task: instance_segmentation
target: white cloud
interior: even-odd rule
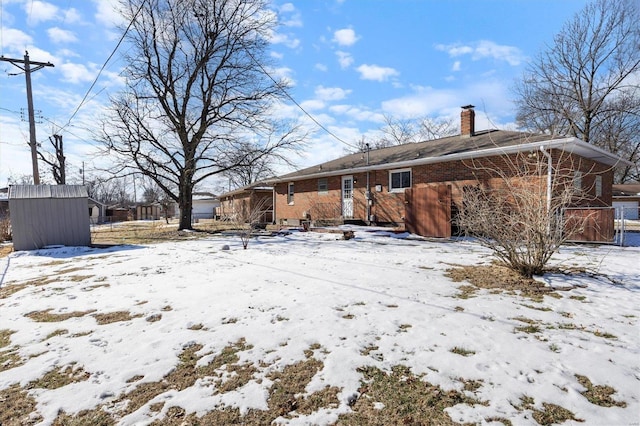
[[[392,68],[387,67],[383,67],[376,65],[370,65],[364,64],[357,67],[357,71],[361,74],[361,79],[378,81],[382,82],[387,80],[391,77],[398,76],[399,72]]]
[[[54,19],[58,13],[58,7],[50,3],[45,2],[37,0],[30,2],[25,2],[24,7],[26,12],[29,17],[28,22],[33,25],[37,25],[41,22],[45,22]]]
[[[292,68],[284,67],[279,67],[277,68],[272,68],[268,70],[270,75],[276,79],[280,79],[284,80],[285,84],[291,86],[295,86],[296,83],[292,76],[293,72]]]
[[[81,16],[79,12],[74,8],[70,8],[64,12],[64,22],[68,24],[72,23],[76,23],[81,21]]]
[[[309,100],[301,102],[301,106],[307,111],[320,110],[324,108],[325,107],[325,103],[321,100],[313,99],[315,100]]]
[[[453,63],[452,70],[452,71],[457,72],[455,71],[460,71],[461,67],[461,63],[460,61],[456,61]]]
[[[33,40],[31,36],[20,30],[8,28],[3,31],[3,38],[5,49],[8,48],[12,50],[21,51],[23,52],[25,48],[33,42]]]
[[[352,65],[354,61],[353,57],[349,53],[341,51],[336,51],[336,56],[337,54],[339,64],[342,69],[346,69]]]
[[[112,0],[92,0],[96,7],[95,19],[107,28],[111,28],[126,24],[122,15],[117,11],[115,6],[117,3]]]
[[[59,44],[66,43],[76,42],[77,38],[73,32],[61,29],[57,27],[54,27],[47,30],[48,35],[52,42]]]
[[[287,47],[292,48],[297,48],[300,44],[300,40],[289,35],[275,32],[271,34],[270,41],[274,44],[283,44]]]
[[[325,65],[320,63],[316,63],[314,67],[315,68],[320,71],[325,72],[329,71],[328,70],[328,67]]]
[[[449,45],[439,44],[435,46],[436,49],[447,52],[452,57],[456,57],[464,55],[471,55],[472,60],[478,60],[487,58],[491,58],[496,60],[505,61],[513,66],[517,66],[527,59],[518,47],[504,45],[500,45],[492,41],[486,40],[481,40],[469,45],[463,45],[458,43]]]
[[[272,51],[270,54],[270,56],[274,58],[279,60],[283,59],[284,55],[281,53]]]
[[[87,66],[83,64],[67,62],[62,64],[57,67],[61,72],[63,76],[63,80],[73,83],[92,82],[95,78],[97,71],[93,65],[91,70]]]
[[[349,28],[341,29],[334,32],[334,37],[332,41],[336,42],[339,46],[350,46],[354,44],[358,41],[359,37],[356,35],[354,30]]]
[[[279,18],[279,22],[284,26],[291,27],[302,27],[303,25],[302,19],[300,14],[292,3],[286,3],[279,7],[279,12],[281,16]],[[283,15],[286,14],[290,14],[290,16],[286,18]]]
[[[332,101],[341,100],[347,97],[352,91],[343,89],[338,87],[327,87],[319,86],[315,89],[315,93],[318,99],[325,101]]]

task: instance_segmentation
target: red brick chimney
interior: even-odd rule
[[[470,137],[474,135],[475,131],[475,113],[473,105],[462,106],[461,117],[461,137]]]

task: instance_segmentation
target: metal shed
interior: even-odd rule
[[[88,211],[88,194],[85,186],[77,185],[12,185],[9,190],[9,208],[12,226],[14,250],[30,250],[37,249],[50,245],[83,246],[89,245],[91,241],[89,216]]]

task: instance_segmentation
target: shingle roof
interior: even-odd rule
[[[13,185],[9,187],[9,199],[32,199],[55,198],[87,198],[88,196],[87,188],[82,185]]]
[[[266,181],[270,183],[288,180],[294,180],[312,176],[328,176],[347,171],[360,171],[387,168],[402,167],[418,164],[423,164],[454,160],[458,158],[477,158],[490,155],[499,155],[504,152],[515,152],[520,150],[535,149],[547,142],[551,145],[571,145],[571,150],[588,158],[592,158],[610,165],[614,165],[626,161],[616,156],[575,138],[499,130],[489,130],[476,133],[472,136],[453,136],[416,143],[410,143],[369,151],[367,160],[367,153],[363,152],[348,155],[320,164],[277,177]]]

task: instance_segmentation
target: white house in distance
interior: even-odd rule
[[[640,200],[640,183],[636,183],[634,184],[613,184],[613,199],[612,204],[616,209],[616,216],[619,217],[630,220],[639,220]]]
[[[200,219],[213,219],[218,215],[217,211],[220,206],[220,201],[217,196],[209,192],[194,192],[192,202],[192,218],[196,221]]]

